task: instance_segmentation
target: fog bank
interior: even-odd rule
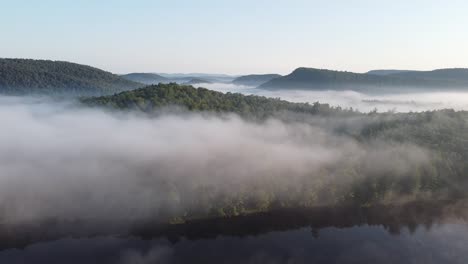
[[[239,86],[231,84],[226,84],[215,83],[201,85],[206,88],[223,92],[233,92],[247,94],[251,94],[282,99],[293,102],[307,102],[312,103],[317,102],[324,103],[328,103],[333,106],[339,106],[343,108],[352,108],[364,112],[368,112],[376,109],[380,112],[393,111],[399,112],[424,111],[451,108],[457,110],[468,110],[468,92],[446,92],[424,91],[416,93],[392,93],[377,95],[373,95],[361,93],[354,91],[325,91],[283,90],[271,91],[245,86]]]
[[[206,115],[186,113],[160,115],[154,118],[144,117],[133,114],[117,114],[39,99],[1,97],[0,102],[0,119],[4,128],[0,132],[0,223],[12,223],[50,218],[73,219],[77,218],[107,220],[116,219],[138,220],[156,218],[163,214],[182,215],[187,211],[202,210],[206,204],[217,202],[221,194],[228,196],[238,193],[262,195],[255,186],[275,183],[275,196],[290,199],[292,189],[301,188],[303,182],[320,180],[321,184],[332,181],[346,184],[360,176],[345,171],[357,163],[367,177],[383,172],[397,177],[429,162],[427,151],[414,145],[390,143],[379,141],[363,144],[349,137],[337,135],[315,125],[283,122],[271,119],[261,123],[247,122],[234,115]]]

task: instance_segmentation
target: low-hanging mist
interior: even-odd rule
[[[293,90],[289,89],[277,90],[266,90],[253,87],[230,84],[213,83],[201,85],[206,88],[223,92],[234,92],[246,94],[251,94],[281,99],[293,102],[306,102],[313,103],[318,101],[322,103],[327,103],[333,106],[339,106],[345,108],[352,108],[364,112],[368,112],[376,109],[380,112],[392,111],[399,112],[416,112],[443,109],[468,110],[468,93],[460,91],[446,91],[442,88],[438,90],[421,90],[417,92],[407,92],[403,93],[390,90],[386,93],[367,94],[350,90],[339,91],[327,90]]]
[[[261,122],[245,121],[236,115],[191,113],[185,112],[160,114],[155,117],[141,116],[134,113],[115,113],[40,99],[4,97],[0,99],[0,118],[4,128],[0,132],[0,223],[13,223],[53,218],[64,219],[133,220],[187,218],[192,217],[233,215],[276,207],[334,204],[356,198],[366,202],[370,199],[401,199],[401,193],[412,195],[424,192],[419,190],[395,190],[378,192],[379,197],[364,197],[355,187],[369,178],[385,176],[386,181],[405,181],[416,174],[421,175],[431,170],[432,152],[416,144],[378,139],[363,141],[342,133],[336,133],[316,117],[316,122],[301,123],[280,121],[273,118]]]

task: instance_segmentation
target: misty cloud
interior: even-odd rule
[[[230,196],[239,193],[260,195],[256,186],[276,183],[274,190],[276,196],[289,198],[291,189],[302,188],[304,181],[317,181],[317,185],[334,181],[346,184],[360,176],[346,171],[352,165],[358,164],[364,174],[371,176],[380,172],[385,172],[395,176],[404,176],[413,168],[429,163],[428,152],[414,145],[390,143],[379,141],[363,144],[349,137],[337,135],[323,127],[309,123],[282,122],[273,119],[260,123],[247,122],[234,115],[165,114],[152,118],[139,116],[135,114],[118,114],[97,110],[80,108],[70,104],[57,103],[41,99],[29,99],[6,97],[0,99],[0,119],[4,128],[0,132],[0,222],[7,223],[50,218],[73,219],[77,218],[107,220],[114,219],[136,220],[157,218],[164,214],[182,214],[188,210],[200,209],[200,201],[217,201],[217,196],[204,196],[209,192]]]
[[[328,103],[333,106],[339,106],[343,108],[351,108],[364,112],[368,112],[376,109],[380,112],[393,111],[399,112],[424,111],[450,108],[456,110],[468,110],[468,92],[434,92],[428,91],[416,93],[391,93],[379,95],[373,95],[365,94],[354,91],[316,91],[294,90],[281,90],[273,91],[258,89],[254,87],[242,86],[237,86],[233,84],[226,84],[214,83],[212,84],[203,84],[204,87],[222,92],[234,92],[246,94],[251,94],[282,99],[293,102],[307,102],[312,103],[317,102],[324,103]]]

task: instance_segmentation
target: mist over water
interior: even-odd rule
[[[419,226],[412,232],[405,228],[399,235],[391,235],[381,226],[366,226],[347,228],[337,228],[333,227],[321,229],[315,236],[308,227],[287,231],[273,232],[256,236],[239,237],[233,236],[221,236],[214,239],[194,240],[186,239],[173,243],[164,238],[144,239],[133,237],[64,238],[59,240],[35,244],[22,249],[12,249],[0,251],[0,262],[12,264],[29,263],[68,263],[73,264],[90,263],[109,264],[198,263],[265,263],[269,264],[284,263],[387,263],[452,263],[463,264],[468,257],[466,250],[466,242],[468,238],[468,228],[466,224],[446,223],[428,230],[423,226]]]
[[[23,222],[40,230],[30,237],[41,239],[52,233],[50,240],[58,239],[54,232],[60,235],[60,226],[49,233],[41,228],[43,221],[50,219],[72,223],[76,219],[111,225],[116,221],[122,224],[124,234],[138,221],[167,221],[168,217],[204,209],[204,204],[216,203],[221,196],[203,196],[208,192],[229,196],[236,193],[257,194],[258,186],[273,183],[282,188],[273,189],[278,198],[288,200],[294,190],[311,181],[316,185],[333,182],[348,185],[358,178],[348,176],[347,168],[358,166],[362,177],[383,174],[404,177],[416,167],[423,167],[431,162],[431,152],[417,145],[380,140],[361,142],[350,136],[335,133],[333,129],[346,123],[357,130],[375,117],[367,116],[345,120],[339,117],[333,120],[312,116],[299,123],[286,115],[280,120],[273,118],[261,122],[247,121],[235,115],[162,110],[153,116],[82,107],[74,101],[60,102],[45,98],[0,97],[0,119],[5,128],[0,131],[0,247],[0,262],[11,263],[178,263],[267,263],[308,263],[312,261],[350,263],[362,262],[383,263],[395,262],[404,263],[464,263],[467,257],[464,248],[468,235],[466,222],[450,220],[432,228],[413,223],[398,226],[398,235],[392,235],[382,222],[368,226],[366,221],[334,227],[335,223],[326,217],[317,223],[331,223],[317,230],[304,224],[299,228],[293,224],[298,218],[292,216],[292,227],[284,228],[279,220],[280,229],[262,230],[276,218],[263,219],[264,223],[253,221],[242,238],[235,235],[216,235],[207,239],[188,239],[184,236],[194,235],[217,225],[208,225],[197,231],[182,233],[176,242],[163,236],[151,238],[109,236],[70,238],[41,242],[27,239],[30,235],[25,228],[25,249],[11,249],[9,244],[21,239],[13,230],[21,230]],[[354,103],[365,107],[363,100],[377,100],[354,92],[257,91],[247,87],[221,86],[213,84],[210,89],[276,97],[301,102],[305,100],[325,102],[357,108]],[[447,105],[464,102],[464,94],[446,94]],[[241,219],[226,230],[243,230],[237,225],[246,226],[246,221]],[[418,95],[425,103],[436,99],[436,94]],[[384,105],[396,106],[393,102],[402,97],[386,97]],[[336,218],[347,221],[352,218],[347,210]],[[421,106],[407,105],[407,111],[426,110]],[[328,205],[328,200],[317,199],[317,205]],[[435,210],[437,217],[445,215]]]
[[[368,112],[376,109],[380,112],[392,111],[399,112],[415,112],[442,109],[468,110],[468,92],[451,92],[429,91],[423,91],[415,93],[391,93],[391,90],[386,94],[373,95],[352,91],[321,91],[287,90],[289,89],[273,91],[260,89],[253,87],[215,83],[213,84],[206,84],[200,85],[206,88],[223,92],[228,92],[250,94],[283,99],[284,100],[294,102],[307,102],[312,103],[317,102],[324,103],[328,103],[333,106],[339,106],[343,108],[352,108],[364,112]]]
[[[137,0],[129,1],[42,1],[0,0],[0,247],[0,264],[468,264],[468,0],[372,1],[368,0],[198,1]]]

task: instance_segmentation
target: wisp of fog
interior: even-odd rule
[[[151,117],[128,113],[116,113],[34,98],[1,97],[0,102],[0,119],[4,128],[0,131],[0,222],[5,224],[54,218],[64,219],[139,220],[157,218],[167,212],[178,215],[201,206],[203,200],[209,204],[220,196],[203,196],[207,189],[219,194],[256,193],[255,184],[266,184],[273,182],[278,185],[276,197],[288,197],[291,188],[301,188],[303,181],[317,180],[324,170],[333,172],[323,180],[330,181],[349,182],[345,172],[346,165],[358,163],[370,176],[377,172],[388,172],[394,175],[403,175],[412,168],[428,162],[428,151],[414,145],[379,142],[361,143],[348,136],[335,134],[317,125],[282,121],[271,119],[260,122],[246,121],[234,115],[183,113],[168,113]]]
[[[375,109],[381,112],[391,111],[400,112],[414,112],[427,111],[441,109],[468,110],[468,92],[458,92],[452,91],[442,92],[443,88],[439,91],[421,90],[420,92],[394,93],[390,91],[385,94],[366,94],[351,90],[345,91],[338,91],[328,90],[322,91],[292,90],[288,89],[278,90],[264,90],[253,87],[230,84],[213,83],[211,84],[203,84],[204,87],[222,92],[228,92],[258,95],[275,98],[280,98],[287,101],[296,102],[304,102],[315,103],[313,102],[327,103],[333,106],[339,106],[343,108],[352,108],[364,112],[372,111]]]

